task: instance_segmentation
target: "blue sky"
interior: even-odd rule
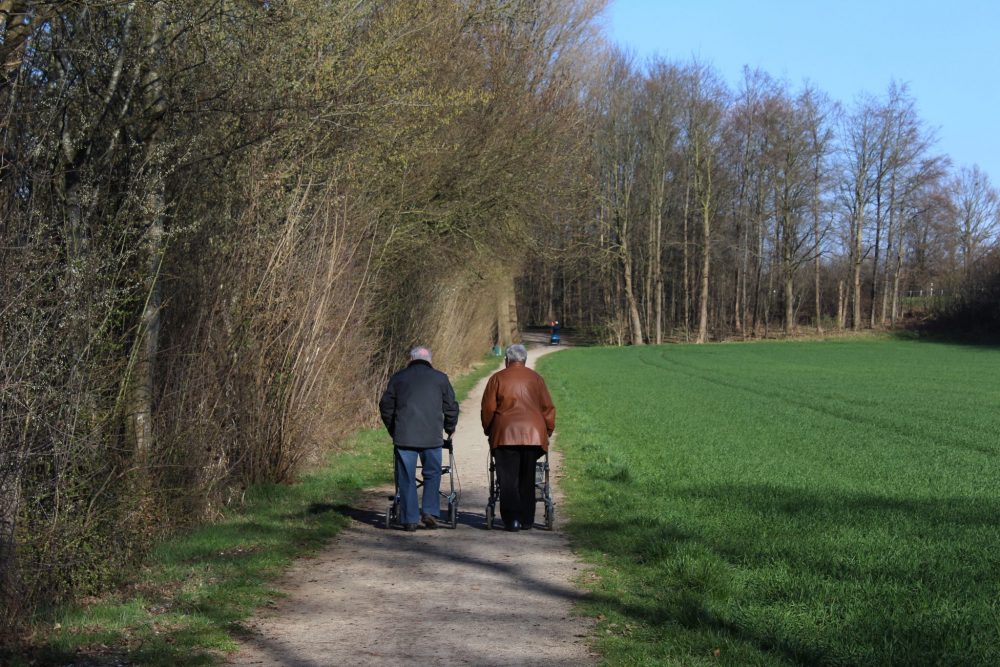
[[[978,164],[989,174],[994,185],[1000,185],[1000,3],[998,0],[613,0],[605,16],[607,35],[643,60],[657,53],[671,60],[699,60],[713,65],[732,87],[740,80],[743,66],[758,67],[797,86],[806,79],[848,107],[861,91],[883,96],[891,79],[908,84],[923,121],[938,132],[937,152],[950,155],[956,166]]]

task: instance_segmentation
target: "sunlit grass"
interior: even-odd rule
[[[570,350],[540,361],[558,408],[559,446],[565,453],[570,530],[578,550],[595,565],[587,611],[599,617],[597,644],[610,664],[899,664],[1000,664],[1000,468],[1000,350],[910,342],[850,341]]]

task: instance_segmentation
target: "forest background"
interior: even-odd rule
[[[896,327],[918,320],[970,337],[996,330],[1000,289],[997,192],[985,173],[939,154],[905,84],[843,105],[812,87],[799,87],[751,69],[733,89],[705,64],[654,59],[639,64],[600,38],[601,0],[304,0],[0,1],[0,629],[10,635],[37,608],[107,588],[165,532],[216,516],[255,482],[287,480],[374,416],[373,400],[413,343],[428,344],[445,371],[464,369],[492,346],[516,340],[519,325],[559,320],[579,335],[612,345],[715,340]]]

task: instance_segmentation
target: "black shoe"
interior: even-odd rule
[[[506,525],[506,530],[509,532],[519,532],[522,527],[520,521],[515,519],[510,524]]]
[[[403,524],[403,530],[407,532],[414,532],[417,530],[418,524],[414,523],[410,523],[412,524]]]
[[[523,530],[530,530],[533,528],[533,524],[529,522],[527,522],[521,526],[522,531]]]
[[[422,514],[422,522],[424,526],[428,529],[437,529],[439,525],[437,519],[433,515],[427,514]]]

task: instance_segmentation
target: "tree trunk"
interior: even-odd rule
[[[644,273],[643,295],[644,337],[647,342],[653,342],[655,334],[655,325],[653,321],[654,303],[655,265],[655,218],[651,212],[647,233],[647,260]]]
[[[671,281],[670,302],[670,315],[671,331],[676,330],[678,310],[677,280]]]
[[[21,502],[21,477],[23,465],[14,443],[4,443],[4,451],[0,452],[0,608],[10,613],[16,613],[20,590],[20,582],[17,558],[18,550],[16,539],[16,524]],[[6,619],[0,619],[0,627],[6,626]]]
[[[814,185],[812,204],[813,232],[814,240],[814,289],[815,325],[817,333],[823,334],[822,321],[821,276],[821,254],[820,250],[821,242],[820,217],[820,195],[819,191],[820,173],[818,159],[813,173]]]
[[[881,245],[882,215],[881,187],[879,186],[876,192],[875,239],[872,272],[872,281],[870,291],[870,299],[871,305],[869,319],[869,328],[875,329],[877,316],[876,312],[878,275]]]
[[[734,333],[743,335],[743,324],[742,311],[743,307],[741,290],[743,282],[745,281],[743,257],[745,253],[745,246],[742,245],[745,239],[744,225],[740,215],[740,210],[736,210],[734,214],[737,219],[737,224],[734,236],[737,241],[737,254],[734,273],[733,318]]]
[[[852,330],[859,331],[861,327],[861,271],[863,258],[862,253],[863,212],[859,210],[856,214],[853,244],[852,261],[852,291],[853,295],[852,312]]]
[[[631,339],[632,345],[643,345],[643,341],[642,324],[636,299],[634,295],[633,283],[631,275],[631,262],[626,260],[625,272],[624,276],[625,292],[630,319],[630,327],[632,331]]]
[[[741,274],[738,266],[734,274],[733,320],[734,332],[741,335],[743,332],[741,314],[741,296],[740,292],[741,288]]]
[[[160,324],[161,297],[160,266],[162,261],[165,207],[162,174],[156,174],[158,181],[149,197],[150,222],[146,236],[146,250],[148,259],[146,283],[146,300],[141,319],[136,347],[136,355],[130,379],[131,429],[134,440],[134,451],[141,468],[149,463],[152,447],[153,434],[152,427],[154,383]]]
[[[771,314],[771,307],[776,300],[777,289],[776,286],[776,281],[781,281],[783,284],[782,262],[781,258],[783,254],[780,237],[780,226],[776,224],[772,246],[772,254],[771,267],[778,267],[777,271],[772,268],[768,273],[768,282],[766,291],[764,321],[764,337],[768,338],[770,325],[772,321]]]
[[[900,277],[902,261],[901,250],[897,248],[893,281],[892,293],[891,314],[890,326],[894,328],[898,317],[898,305],[899,299]]]
[[[149,217],[145,239],[147,263],[147,273],[144,284],[146,297],[134,350],[133,364],[128,379],[128,393],[130,426],[136,459],[140,470],[146,473],[152,452],[153,436],[152,426],[154,386],[160,327],[161,295],[160,269],[162,261],[166,205],[164,176],[159,144],[166,104],[164,97],[160,70],[165,19],[163,5],[158,5],[153,9],[144,46],[146,70],[142,78],[144,116],[149,120],[142,135],[148,166],[146,172],[150,182],[146,209]]]
[[[656,310],[655,317],[656,321],[655,336],[655,341],[658,345],[663,343],[663,312],[664,290],[662,275],[657,278],[655,289],[656,291]]]
[[[655,301],[653,311],[654,327],[653,325],[654,340],[656,344],[662,344],[663,340],[662,331],[663,307],[663,274],[662,265],[663,259],[662,254],[663,208],[664,188],[662,176],[659,181],[658,194],[655,204],[656,205],[655,224],[651,262],[653,269],[652,275]]]
[[[689,227],[688,223],[690,194],[690,182],[688,182],[686,189],[685,196],[683,220],[683,242],[682,246],[683,262],[682,280],[683,300],[683,324],[685,337],[685,341],[689,341],[690,311],[690,286],[689,265],[690,261],[689,252]]]
[[[838,294],[837,317],[837,325],[839,329],[843,330],[846,325],[845,318],[846,320],[845,295],[845,285],[843,279],[838,282]]]
[[[632,257],[627,240],[627,232],[628,226],[626,222],[622,227],[622,235],[620,252],[623,266],[624,289],[630,321],[631,335],[631,341],[633,345],[643,345],[642,325],[637,302],[634,294]]]
[[[552,272],[548,270],[547,274],[546,287],[546,298],[545,321],[550,322],[556,319],[554,303],[555,278]]]
[[[794,321],[795,317],[794,310],[794,282],[792,274],[787,271],[784,280],[784,334],[791,335],[794,331]]]
[[[896,173],[894,169],[890,182],[890,186],[888,210],[888,220],[886,234],[887,238],[885,266],[883,273],[882,306],[881,311],[881,326],[885,327],[889,318],[888,312],[889,308],[888,304],[890,287],[890,275],[889,264],[894,242],[898,243],[895,238],[896,180]]]
[[[886,265],[883,270],[883,283],[881,303],[880,326],[884,328],[887,324],[889,319],[889,303],[890,281],[890,274],[888,262],[888,255],[891,251],[891,233],[890,237],[887,241],[887,252]]]
[[[702,236],[703,250],[698,333],[696,343],[706,343],[707,335],[709,287],[709,278],[711,251],[711,180],[709,175],[708,180],[708,189],[702,207]]]
[[[817,333],[823,334],[822,321],[821,296],[821,262],[818,253],[814,260],[814,295],[815,301],[814,305],[815,309],[815,325]]]
[[[783,318],[783,331],[786,336],[792,335],[793,329],[794,312],[793,303],[794,296],[793,283],[794,275],[792,263],[792,254],[789,228],[791,224],[787,211],[779,217],[780,223],[779,228],[781,232],[780,246],[781,250],[781,267],[782,273],[784,309]],[[782,201],[788,201],[786,196]]]

